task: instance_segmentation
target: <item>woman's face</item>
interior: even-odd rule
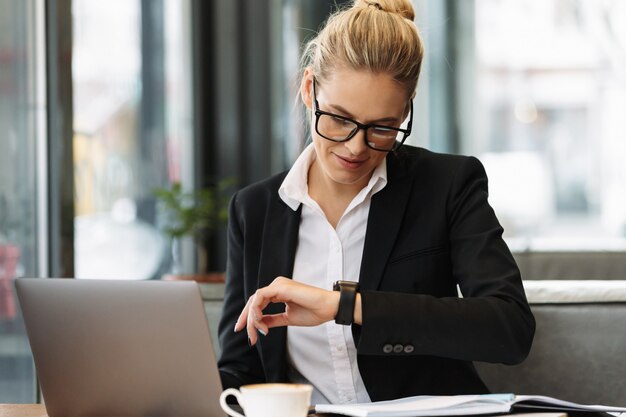
[[[333,73],[330,78],[323,80],[316,80],[316,97],[320,110],[347,117],[364,124],[372,123],[399,128],[406,117],[409,103],[405,89],[387,74],[375,74],[365,71],[341,70]],[[334,142],[321,137],[315,130],[315,115],[312,111],[312,136],[317,158],[311,169],[327,184],[351,186],[361,188],[367,185],[374,169],[380,164],[387,154],[370,148],[365,143],[363,130],[359,130],[356,135],[346,142]],[[304,75],[301,88],[301,95],[308,108],[312,110],[313,90],[313,74],[311,70],[307,70]]]

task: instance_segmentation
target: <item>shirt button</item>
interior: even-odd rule
[[[397,344],[393,346],[393,352],[395,353],[399,353],[403,352],[404,348],[404,346],[400,344]]]
[[[343,351],[343,347],[341,346],[337,346],[336,349],[338,352],[342,352]]]
[[[404,347],[404,353],[410,354],[411,353],[414,351],[414,346],[409,344]]]
[[[393,346],[391,344],[387,344],[383,346],[383,352],[386,353],[391,353],[393,350]]]

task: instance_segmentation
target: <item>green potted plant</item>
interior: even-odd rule
[[[163,279],[183,279],[207,282],[223,279],[223,273],[209,273],[208,256],[208,244],[211,232],[225,225],[227,220],[227,205],[229,197],[225,191],[232,181],[224,181],[215,186],[192,191],[185,191],[180,183],[176,182],[167,187],[157,188],[153,192],[158,202],[158,211],[162,218],[162,231],[170,240],[172,247],[172,264],[169,273],[165,275]],[[195,245],[197,253],[197,262],[196,271],[182,273],[180,261],[181,240],[185,237],[191,237]]]

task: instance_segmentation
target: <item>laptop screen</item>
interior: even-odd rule
[[[203,304],[197,284],[193,282],[139,281],[53,279],[17,279],[16,286],[43,396],[49,417],[74,416],[175,416],[225,416],[218,403],[222,388]]]

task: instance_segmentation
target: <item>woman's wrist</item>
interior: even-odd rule
[[[337,314],[339,309],[340,293],[336,291],[329,291],[330,299],[329,306],[329,312],[330,316],[327,321],[333,321],[335,318]]]

